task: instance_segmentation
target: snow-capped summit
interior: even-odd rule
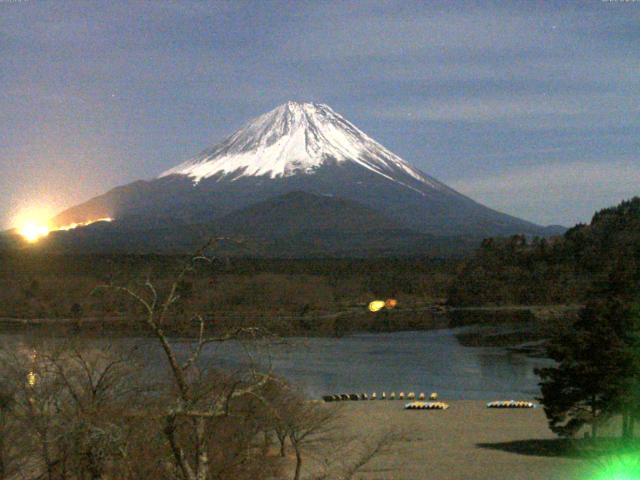
[[[433,188],[444,188],[442,184],[422,173],[364,133],[327,105],[315,103],[302,103],[290,101],[252,120],[239,130],[215,146],[202,152],[193,158],[161,174],[160,176],[183,175],[191,177],[195,184],[206,178],[215,177],[233,180],[247,176],[287,177],[298,174],[313,174],[322,164],[352,162],[390,180],[404,184],[401,178],[407,175]]]

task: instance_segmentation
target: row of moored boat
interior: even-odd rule
[[[355,393],[331,395],[326,395],[322,397],[325,402],[345,401],[378,400],[415,400],[416,398],[419,400],[426,400],[426,396],[425,393],[420,393],[416,396],[415,392],[410,392],[405,395],[405,393],[401,392],[396,396],[396,392],[391,392],[388,396],[386,392],[382,392],[379,397],[375,391],[371,395],[364,393]],[[439,394],[435,393],[431,393],[429,396],[429,400],[437,400]]]
[[[531,402],[527,401],[519,401],[509,400],[507,401],[495,401],[487,403],[487,408],[535,408],[535,404]]]

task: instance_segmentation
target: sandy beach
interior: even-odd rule
[[[542,408],[498,410],[484,408],[487,403],[479,401],[451,401],[447,411],[408,411],[403,409],[404,401],[357,401],[341,403],[342,412],[338,427],[344,435],[352,435],[360,441],[365,442],[391,429],[402,433],[402,439],[390,447],[389,451],[374,459],[357,478],[368,479],[399,479],[452,480],[470,479],[485,480],[539,480],[584,478],[584,468],[591,466],[585,461],[559,451],[563,444],[548,428]]]

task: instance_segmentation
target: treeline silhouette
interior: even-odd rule
[[[564,304],[569,303],[584,303],[592,289],[609,280],[611,272],[616,271],[618,276],[637,276],[640,263],[640,198],[636,197],[614,207],[601,210],[594,215],[590,224],[579,224],[570,229],[562,236],[549,239],[534,238],[530,240],[519,235],[504,239],[486,239],[474,255],[463,263],[448,292],[448,301],[454,305]]]

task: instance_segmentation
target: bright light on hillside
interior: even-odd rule
[[[55,228],[54,230],[59,231],[66,231],[71,230],[76,228],[90,225],[94,223],[103,222],[112,222],[113,218],[109,217],[99,218],[100,219],[91,220],[83,222],[75,223]]]
[[[57,227],[51,227],[46,224],[46,222],[40,222],[33,220],[25,221],[21,226],[17,228],[17,232],[29,243],[35,243],[48,236],[51,232],[60,231],[66,231],[100,222],[110,222],[114,220],[109,217],[106,217]]]
[[[34,243],[48,235],[50,231],[48,227],[44,225],[40,225],[34,222],[27,222],[24,226],[19,229],[20,234],[26,241],[30,243]]]

